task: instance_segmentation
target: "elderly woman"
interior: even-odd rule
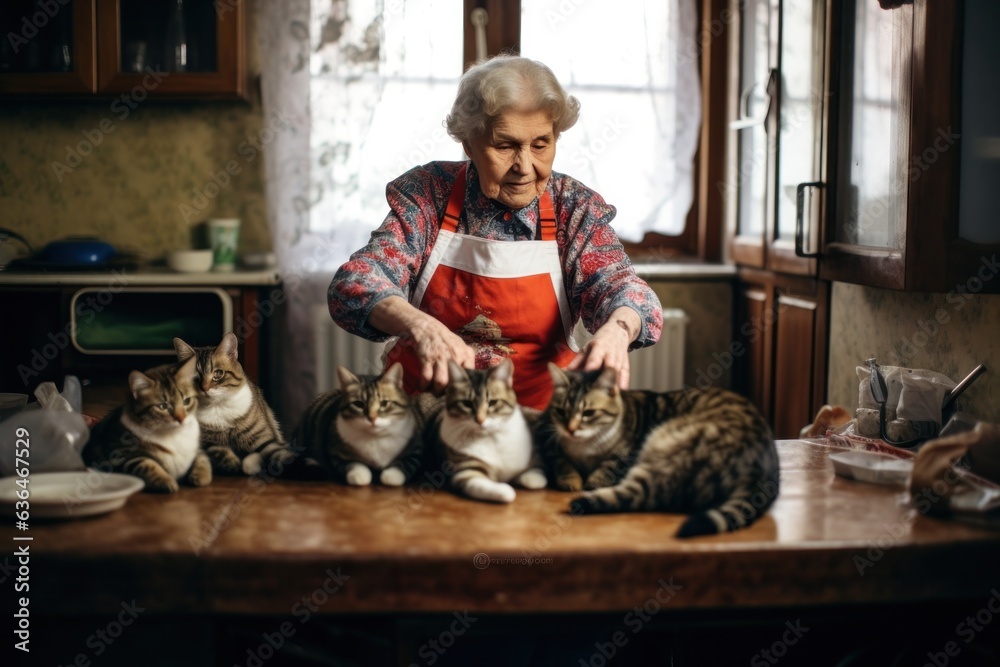
[[[628,350],[656,343],[662,328],[662,312],[656,295],[636,274],[610,224],[616,212],[602,197],[573,178],[552,171],[558,137],[577,122],[580,103],[564,90],[548,67],[524,57],[500,56],[476,65],[464,75],[446,126],[450,135],[464,146],[469,162],[433,162],[410,170],[386,186],[390,213],[368,243],[338,270],[329,288],[329,309],[334,320],[346,330],[374,341],[398,336],[386,363],[403,362],[407,391],[439,390],[447,383],[449,359],[467,368],[490,366],[509,356],[514,364],[514,389],[521,404],[544,409],[552,392],[548,361],[569,369],[619,368],[623,388],[628,386]],[[579,350],[569,335],[580,318],[593,337]]]

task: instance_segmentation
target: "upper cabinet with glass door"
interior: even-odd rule
[[[827,102],[826,87],[826,50],[827,0],[804,0],[793,2],[774,0],[749,0],[737,4],[738,58],[733,67],[733,84],[740,94],[735,117],[730,123],[733,162],[727,182],[720,186],[720,193],[726,198],[733,221],[730,254],[736,263],[785,273],[815,275],[816,263],[807,257],[804,249],[820,230],[824,188]]]
[[[66,5],[53,1],[51,13],[40,9],[46,2],[5,2],[0,14],[5,35],[12,29],[26,35],[45,18],[48,24],[16,49],[0,47],[0,95],[118,94],[127,93],[151,97],[196,98],[241,98],[246,96],[245,3],[234,0],[71,0]]]
[[[999,268],[993,258],[1000,249],[1000,228],[996,192],[1000,182],[998,93],[1000,80],[995,64],[1000,61],[1000,44],[993,33],[1000,20],[1000,5],[994,0],[957,0],[953,2],[878,2],[874,0],[846,0],[831,33],[833,66],[831,83],[837,112],[837,139],[831,144],[829,210],[819,253],[822,278],[902,290],[933,292],[956,290],[1000,292],[1000,280],[993,280]]]

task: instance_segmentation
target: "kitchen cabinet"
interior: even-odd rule
[[[811,422],[826,396],[826,364],[828,341],[829,284],[823,281],[756,269],[743,268],[739,270],[735,303],[738,330],[735,338],[733,383],[736,390],[749,398],[768,419],[777,438],[796,438],[803,426]]]
[[[830,124],[835,129],[829,142],[826,215],[820,226],[815,255],[822,279],[917,292],[1000,292],[994,255],[1000,248],[1000,229],[996,224],[995,191],[1000,182],[998,102],[1000,44],[993,33],[1000,19],[1000,8],[994,0],[916,1],[886,10],[868,0],[846,0],[830,22]]]
[[[245,28],[246,3],[227,0],[15,0],[0,7],[0,27],[6,37],[0,47],[0,95],[24,97],[49,96],[130,96],[137,103],[149,98],[230,99],[245,98],[247,91]]]
[[[240,271],[229,273],[181,274],[154,268],[121,268],[110,272],[42,273],[11,271],[0,273],[0,291],[11,320],[0,331],[0,349],[5,363],[0,364],[0,392],[30,393],[43,381],[54,381],[60,386],[65,375],[77,375],[93,397],[110,396],[112,405],[123,399],[129,371],[147,369],[176,360],[172,340],[175,335],[196,346],[215,345],[231,330],[240,338],[239,358],[249,378],[259,383],[270,400],[274,356],[269,353],[274,318],[282,316],[284,299],[279,276],[273,271]]]
[[[825,401],[829,302],[829,282],[817,279],[817,259],[802,256],[802,248],[823,224],[829,121],[826,48],[830,7],[826,0],[797,1],[749,0],[728,6],[734,19],[730,69],[731,110],[728,176],[722,189],[728,218],[728,255],[738,266],[734,341],[740,354],[734,356],[733,387],[748,396],[770,421],[778,437],[796,437]]]

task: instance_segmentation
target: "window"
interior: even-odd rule
[[[554,169],[573,176],[601,193],[619,211],[614,227],[623,240],[640,241],[647,230],[673,236],[683,232],[694,195],[694,161],[700,123],[698,53],[693,47],[697,19],[694,1],[629,0],[610,6],[604,2],[575,3],[562,0],[521,0],[519,44],[497,44],[498,25],[518,2],[482,2],[490,12],[489,52],[518,49],[523,55],[545,62],[582,105],[581,121],[560,138]],[[310,29],[312,148],[314,182],[309,221],[311,232],[336,233],[339,246],[359,248],[385,217],[384,185],[411,167],[431,161],[464,159],[462,148],[448,136],[442,124],[455,95],[469,38],[462,29],[473,30],[464,12],[477,3],[472,0],[335,0],[313,4]]]

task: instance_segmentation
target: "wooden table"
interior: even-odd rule
[[[123,601],[135,599],[154,615],[292,616],[303,599],[312,600],[318,614],[362,615],[470,612],[474,614],[558,614],[590,612],[616,615],[644,606],[686,613],[722,614],[729,620],[782,610],[833,610],[844,606],[876,610],[900,603],[975,610],[982,608],[1000,584],[1000,532],[917,515],[903,490],[836,478],[825,446],[803,441],[779,442],[782,473],[781,494],[767,515],[749,529],[730,534],[681,541],[671,537],[684,517],[664,513],[575,517],[565,513],[571,494],[549,491],[520,491],[513,505],[499,506],[457,498],[430,475],[404,489],[343,487],[329,483],[223,478],[203,489],[185,489],[171,497],[137,493],[121,511],[90,519],[49,523],[31,521],[31,613],[52,617],[119,613]],[[10,522],[2,529],[9,545],[16,533]]]

